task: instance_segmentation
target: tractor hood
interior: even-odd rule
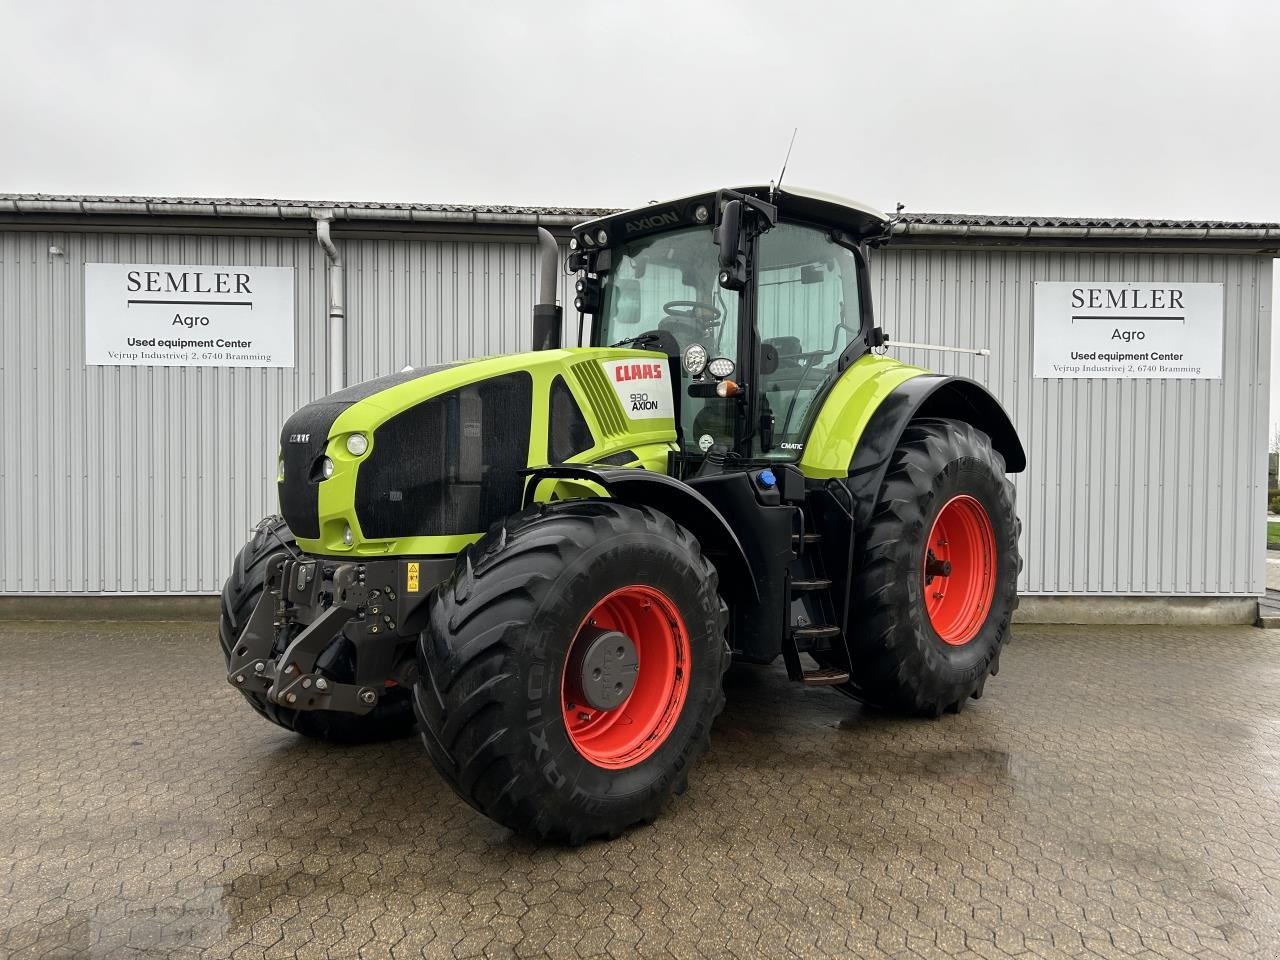
[[[451,554],[481,535],[493,522],[518,510],[524,496],[525,468],[557,463],[635,464],[662,471],[676,438],[670,364],[665,355],[633,349],[591,348],[546,350],[415,369],[358,384],[308,404],[289,418],[282,430],[278,486],[281,512],[303,549],[325,555]]]

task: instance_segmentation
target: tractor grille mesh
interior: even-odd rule
[[[385,422],[374,433],[373,449],[357,474],[356,510],[363,535],[374,539],[484,532],[493,522],[519,509],[524,480],[519,472],[528,465],[528,428],[532,413],[532,378],[522,371],[469,385],[420,403]]]
[[[587,399],[606,438],[618,437],[627,434],[627,428],[619,401],[600,364],[594,360],[587,360],[571,366],[570,371]]]
[[[548,462],[553,463],[562,463],[574,456],[590,449],[595,445],[591,430],[575,398],[562,377],[556,376],[550,392],[550,417],[548,443]]]

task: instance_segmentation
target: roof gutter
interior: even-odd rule
[[[321,207],[304,204],[235,204],[195,201],[160,202],[152,200],[65,200],[42,198],[0,198],[0,213],[78,215],[200,216],[287,220],[365,220],[445,223],[516,224],[567,227],[583,222],[590,215],[578,213],[509,213],[475,210],[426,209],[376,205],[354,206],[337,205]]]
[[[1115,241],[1150,240],[1223,240],[1231,241],[1262,240],[1280,240],[1280,227],[1256,228],[1109,227],[1103,226],[1064,226],[1056,227],[1012,224],[990,225],[924,223],[904,221],[894,225],[893,236],[966,238],[973,239],[1001,238],[1010,239],[1090,239]]]

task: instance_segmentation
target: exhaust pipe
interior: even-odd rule
[[[562,308],[556,304],[557,280],[560,264],[560,248],[553,235],[543,227],[538,227],[539,273],[539,299],[533,308],[533,326],[532,349],[537,350],[559,349],[562,344]]]

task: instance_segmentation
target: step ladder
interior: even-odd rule
[[[837,623],[836,607],[830,592],[834,582],[826,574],[821,548],[822,534],[805,530],[805,512],[798,508],[797,514],[802,530],[792,535],[792,550],[794,557],[789,567],[787,589],[787,625],[783,645],[784,662],[790,679],[812,686],[835,686],[849,683],[849,671],[835,667],[806,668],[801,658],[801,654],[830,653],[832,659],[843,661],[847,658],[842,651],[842,629]]]

